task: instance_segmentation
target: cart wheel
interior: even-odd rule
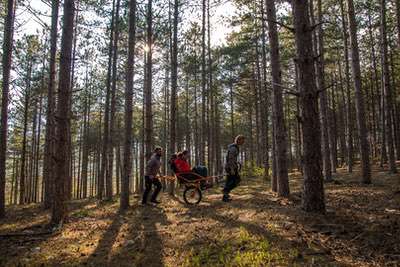
[[[202,198],[202,194],[199,188],[193,186],[189,186],[184,190],[183,197],[185,202],[190,205],[194,205],[199,204]]]

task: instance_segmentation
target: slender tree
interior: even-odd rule
[[[97,197],[99,200],[103,199],[104,183],[105,179],[110,176],[108,176],[108,157],[109,135],[109,123],[110,107],[111,85],[112,68],[113,52],[114,28],[115,4],[115,0],[113,0],[113,6],[111,18],[110,37],[109,41],[108,54],[108,66],[106,82],[106,95],[104,111],[104,123],[103,132],[102,149],[101,166],[101,170],[98,181]]]
[[[135,49],[136,21],[136,0],[130,0],[129,5],[129,26],[128,49],[128,60],[126,66],[125,103],[125,128],[124,143],[123,170],[121,184],[120,207],[123,211],[129,207],[130,178],[132,173],[132,162],[131,158],[132,152],[132,130],[133,108],[133,89],[135,53]]]
[[[360,146],[360,150],[362,170],[362,183],[369,184],[371,181],[371,173],[369,159],[369,145],[367,137],[368,135],[368,131],[365,120],[364,101],[363,97],[360,64],[358,43],[357,36],[357,27],[354,8],[353,0],[347,0],[348,8],[348,15],[350,38],[351,63],[352,67],[353,81],[355,92],[356,110],[357,122]]]
[[[260,0],[261,2],[261,11],[262,27],[261,36],[262,46],[261,53],[262,51],[261,58],[261,62],[262,74],[260,96],[260,104],[265,107],[268,107],[268,103],[267,80],[267,63],[266,34],[266,30],[265,9],[264,0]],[[268,177],[270,168],[269,163],[269,141],[268,134],[269,136],[268,120],[268,116],[269,112],[261,112],[261,130],[262,140],[261,148],[263,151],[263,159],[264,173],[264,177]],[[233,105],[232,101],[231,103],[232,107]]]
[[[2,93],[1,110],[0,133],[0,218],[3,218],[5,215],[5,195],[6,173],[7,144],[8,122],[9,89],[10,85],[10,75],[12,60],[13,38],[14,30],[15,8],[15,0],[8,0],[6,8],[7,14],[5,18],[4,29],[4,33],[2,63]]]
[[[120,0],[117,0],[116,6],[115,23],[113,50],[112,69],[112,83],[111,90],[110,121],[109,128],[108,161],[108,171],[106,177],[106,199],[111,201],[113,193],[113,167],[114,159],[115,133],[116,121],[115,123],[116,105],[117,76],[118,66],[117,67],[118,60],[118,48],[119,34],[120,30],[119,27]]]
[[[55,89],[56,67],[57,39],[59,9],[59,0],[54,0],[52,3],[52,16],[50,38],[50,48],[49,71],[49,75],[47,91],[47,104],[45,144],[44,152],[43,171],[44,191],[45,189],[44,198],[44,208],[49,209],[51,206],[53,187],[53,176],[55,163],[54,159],[55,125],[54,114],[55,106],[54,95]]]
[[[176,123],[177,103],[176,103],[178,75],[178,34],[179,12],[179,0],[175,0],[174,3],[173,28],[173,35],[171,57],[171,84],[170,107],[170,127],[169,125],[170,133],[170,152],[169,150],[170,155],[174,154],[176,150]],[[175,186],[173,182],[171,182],[169,187],[170,191],[169,193],[172,195],[174,194],[174,188]]]
[[[393,107],[390,77],[389,69],[388,52],[387,28],[386,15],[386,0],[381,0],[381,23],[380,27],[381,33],[381,46],[382,68],[383,85],[384,99],[385,103],[383,113],[385,114],[386,130],[386,139],[388,151],[389,161],[389,170],[393,173],[397,173],[395,153],[394,149],[393,126]],[[384,146],[386,144],[381,144]]]
[[[74,0],[64,0],[64,9],[62,33],[59,78],[59,86],[57,96],[57,113],[56,134],[57,138],[56,143],[58,150],[56,157],[55,176],[55,186],[52,210],[51,223],[55,225],[62,224],[67,214],[67,211],[65,201],[66,196],[65,191],[65,181],[69,176],[69,171],[68,160],[70,156],[68,152],[68,134],[70,130],[70,124],[71,104],[71,85],[70,81],[72,56],[72,50],[74,23],[74,12],[75,14]]]
[[[305,211],[312,212],[324,212],[325,210],[323,179],[321,167],[321,141],[318,102],[318,92],[316,87],[312,33],[313,28],[310,24],[309,19],[309,0],[292,0],[295,35],[295,41],[297,50],[296,54],[299,74],[299,79],[298,83],[300,91],[301,114],[301,118],[303,137],[303,161],[304,181],[302,206]]]
[[[146,46],[146,51],[145,58],[146,56],[145,73],[144,102],[145,113],[144,120],[144,133],[145,155],[146,159],[149,159],[152,153],[153,139],[153,125],[152,114],[153,116],[152,107],[152,96],[153,62],[153,4],[153,0],[148,0],[147,13]]]
[[[202,100],[201,107],[202,105],[201,112],[201,131],[200,154],[200,163],[204,165],[205,163],[205,151],[207,135],[206,118],[206,84],[207,86],[206,76],[207,72],[206,71],[206,16],[207,4],[206,0],[202,0],[202,23],[201,34],[202,38],[201,47],[201,89]]]
[[[350,67],[349,60],[348,37],[348,27],[345,14],[344,4],[344,0],[340,0],[339,4],[340,4],[341,13],[342,21],[342,25],[344,44],[344,51],[345,69],[346,91],[346,99],[347,97],[346,106],[346,113],[347,135],[347,168],[349,173],[351,173],[353,169],[353,137],[352,108],[350,84]]]
[[[287,159],[287,141],[285,119],[283,108],[282,86],[279,44],[279,40],[276,22],[276,12],[274,0],[266,0],[266,13],[268,21],[269,39],[270,48],[271,70],[273,94],[273,114],[275,130],[274,135],[276,155],[277,179],[277,191],[279,196],[288,196],[290,191],[289,188],[288,174]]]
[[[323,169],[323,173],[326,181],[332,181],[332,170],[330,154],[329,133],[329,125],[328,108],[327,95],[325,85],[325,78],[324,71],[325,67],[324,54],[324,33],[322,25],[322,21],[323,17],[322,12],[322,5],[321,0],[318,0],[317,3],[317,19],[319,25],[316,31],[313,32],[314,38],[314,46],[315,54],[319,60],[316,60],[316,71],[317,87],[320,92],[320,99],[319,103],[321,123],[321,137],[322,149]],[[311,18],[311,23],[315,25],[314,13],[314,9],[313,4],[314,0],[310,0]]]

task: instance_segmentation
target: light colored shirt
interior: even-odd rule
[[[228,146],[228,150],[226,156],[226,158],[225,169],[228,174],[234,174],[238,172],[239,167],[238,160],[239,150],[238,145],[234,144],[232,144]]]
[[[157,155],[158,154],[153,154],[153,155],[147,163],[146,165],[145,172],[145,176],[147,176],[156,177],[159,172],[160,172],[161,160],[161,156]]]

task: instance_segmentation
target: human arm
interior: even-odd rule
[[[232,174],[232,175],[238,172],[238,166],[237,157],[239,152],[236,146],[230,146],[228,149],[227,153],[225,169],[228,174]]]

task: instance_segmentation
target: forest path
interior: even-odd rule
[[[95,200],[75,201],[71,204],[70,218],[60,234],[52,235],[0,238],[0,266],[12,266],[20,264],[27,266],[83,266],[271,266],[383,266],[397,266],[400,262],[400,244],[397,239],[400,234],[400,176],[388,174],[375,169],[373,173],[374,185],[364,186],[358,184],[358,170],[351,175],[342,170],[334,176],[338,183],[326,184],[327,215],[309,214],[301,211],[300,189],[302,180],[297,173],[290,176],[292,193],[289,199],[282,199],[270,192],[269,184],[260,178],[248,178],[232,193],[233,201],[229,203],[221,202],[220,187],[205,192],[203,200],[198,206],[186,206],[180,196],[171,199],[165,192],[161,197],[162,204],[158,206],[139,206],[137,197],[133,200],[134,204],[125,214],[118,214],[118,202],[107,203],[97,206]],[[0,225],[0,233],[37,231],[49,216],[34,205],[16,208],[6,221]]]

